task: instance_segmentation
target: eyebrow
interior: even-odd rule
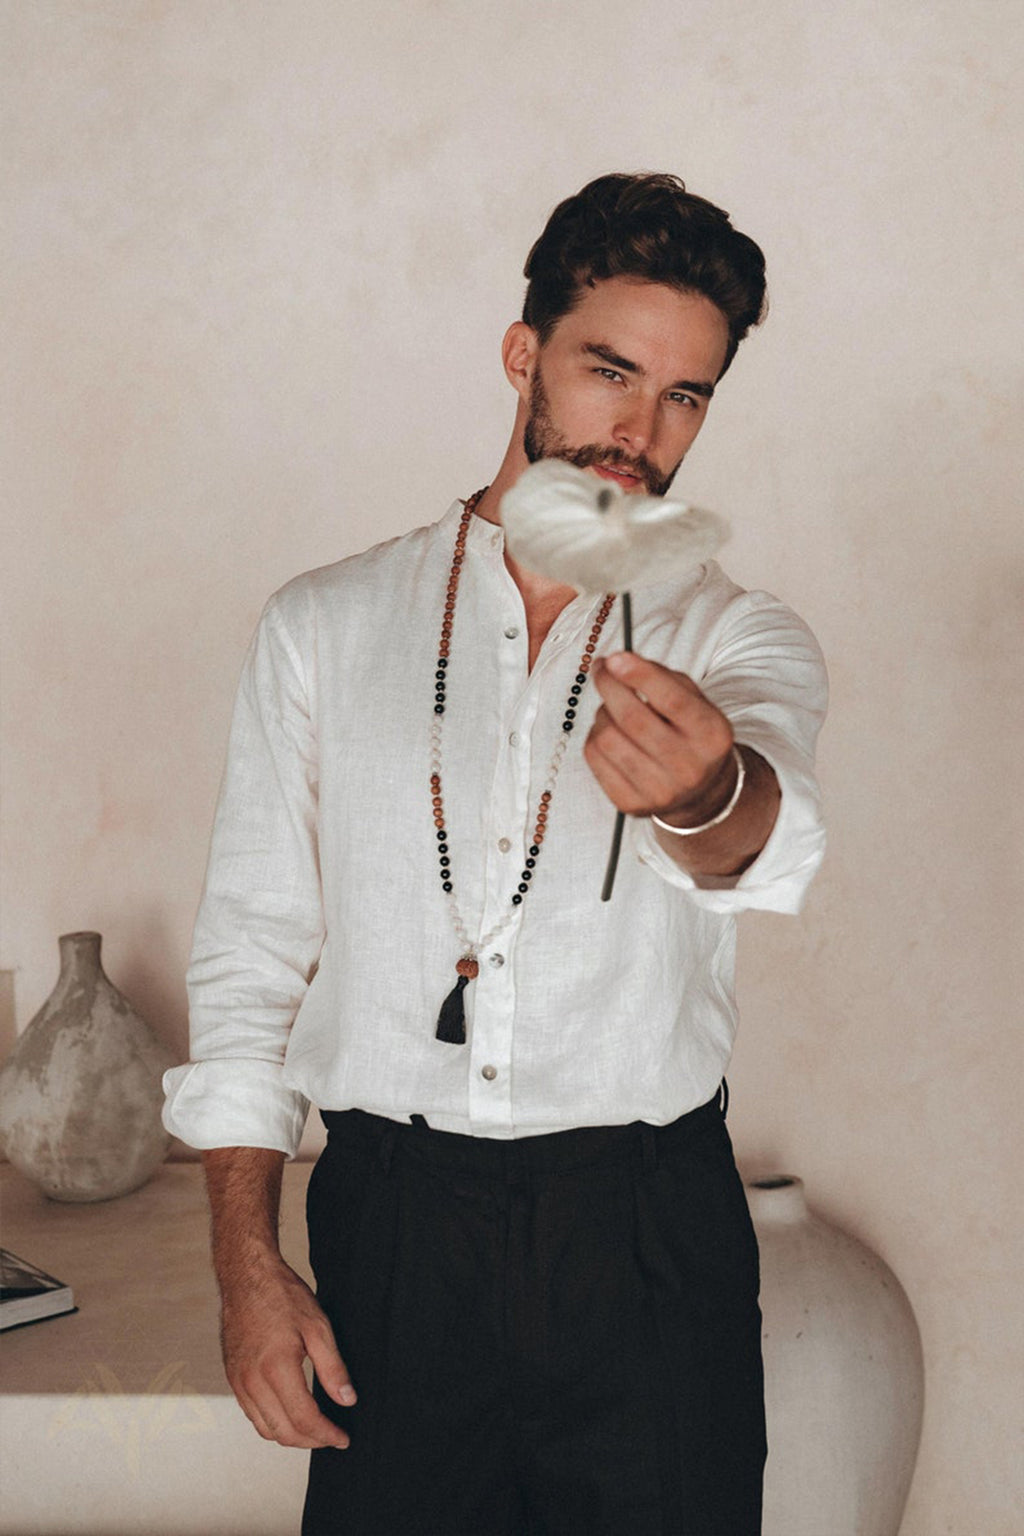
[[[619,370],[641,378],[646,377],[646,371],[642,366],[623,357],[607,345],[597,342],[584,343],[581,349],[583,353],[596,357]],[[709,400],[714,396],[714,385],[706,381],[695,381],[682,379],[670,385],[670,389],[690,392]]]

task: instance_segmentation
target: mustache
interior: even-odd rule
[[[666,478],[645,455],[630,456],[623,449],[611,449],[590,443],[579,448],[562,451],[558,456],[582,469],[598,466],[636,475],[650,494],[664,496],[672,478]]]

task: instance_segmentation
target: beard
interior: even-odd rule
[[[554,425],[549,402],[538,365],[531,384],[530,412],[524,433],[524,451],[530,464],[545,458],[560,459],[582,469],[597,466],[623,471],[638,476],[644,489],[651,495],[662,497],[666,494],[681,463],[682,458],[666,476],[644,455],[630,456],[621,449],[589,444],[574,448],[570,447]]]

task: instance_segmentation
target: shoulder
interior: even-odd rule
[[[642,595],[651,622],[685,628],[693,638],[740,629],[752,632],[772,630],[782,626],[810,635],[809,627],[789,606],[768,591],[745,589],[728,576],[716,561],[708,561],[683,580],[660,584]]]
[[[297,638],[335,620],[349,622],[363,610],[379,615],[382,602],[393,611],[402,602],[402,593],[415,585],[426,563],[443,556],[442,545],[450,513],[438,522],[422,526],[332,563],[298,574],[271,595],[264,608],[260,625],[273,629],[283,628]]]
[[[666,583],[643,594],[652,654],[661,653],[666,661],[700,680],[727,670],[770,679],[783,675],[802,678],[802,685],[823,696],[827,693],[827,673],[821,649],[809,626],[792,608],[768,591],[743,589],[712,560],[681,583]]]

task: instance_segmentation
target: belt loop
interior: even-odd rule
[[[657,1168],[657,1150],[655,1128],[646,1122],[641,1122],[640,1128],[644,1171],[649,1174]]]
[[[378,1154],[384,1175],[390,1174],[398,1128],[396,1123],[392,1123],[385,1128],[381,1137],[378,1148]]]
[[[729,1101],[729,1091],[727,1081],[723,1076],[720,1086],[719,1093],[719,1106],[723,1122],[727,1117]]]

